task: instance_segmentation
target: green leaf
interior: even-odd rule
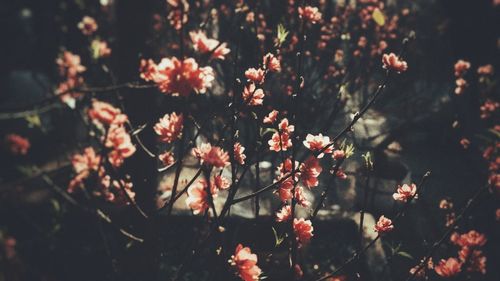
[[[29,129],[30,128],[42,127],[41,126],[41,120],[39,116],[40,115],[35,114],[34,115],[30,115],[25,117],[26,122],[27,121]]]
[[[396,253],[398,255],[412,260],[414,259],[412,255],[408,253],[403,251],[400,251]]]
[[[272,228],[275,239],[275,247],[277,247],[284,241],[285,237],[279,237],[279,236],[275,228],[273,226]]]
[[[383,26],[385,23],[385,16],[380,9],[377,8],[373,10],[372,16],[373,20],[380,26]]]
[[[281,46],[285,41],[289,33],[282,24],[279,24],[277,28],[277,38],[276,47],[281,47]]]

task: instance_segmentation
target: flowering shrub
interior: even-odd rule
[[[129,280],[155,280],[166,275],[173,280],[346,280],[363,279],[390,280],[391,270],[408,279],[460,278],[473,280],[489,273],[487,250],[491,232],[462,223],[485,191],[497,200],[500,195],[498,101],[497,65],[462,58],[447,67],[447,102],[455,106],[450,110],[432,110],[413,100],[401,106],[399,92],[422,86],[412,79],[420,68],[417,55],[413,4],[378,0],[342,1],[226,1],[203,1],[181,0],[153,1],[143,41],[147,48],[126,52],[113,32],[114,14],[120,5],[110,0],[92,4],[77,0],[80,16],[71,22],[85,48],[62,46],[52,68],[57,77],[48,97],[33,109],[9,112],[4,119],[24,118],[31,129],[38,127],[44,136],[32,140],[13,131],[4,136],[4,151],[19,164],[19,172],[32,171],[26,178],[39,178],[54,191],[54,209],[74,208],[97,220],[97,232],[111,261],[111,275]],[[441,129],[450,118],[456,119],[446,125],[453,135],[447,139],[462,153],[470,153],[470,168],[480,176],[485,185],[461,205],[448,198],[439,198],[439,203],[429,208],[438,193],[436,185],[429,192],[430,167],[410,171],[408,165],[400,164],[403,147],[420,137],[404,130],[410,124],[425,128],[429,122]],[[47,138],[42,114],[55,109],[67,113],[74,129],[64,137],[73,136],[55,157],[41,156],[43,162],[67,161],[65,178],[59,179],[35,158],[37,141]],[[339,230],[327,225],[344,219],[354,223],[354,231],[342,238],[355,237],[354,247],[329,237]],[[415,214],[423,209],[432,224],[433,235],[427,234]],[[127,276],[130,259],[140,265],[141,277]],[[133,61],[132,76],[119,67],[127,61]],[[462,114],[461,103],[475,106],[472,114]],[[14,256],[12,241],[4,246],[8,259]],[[406,258],[405,267],[392,265],[395,258]],[[499,221],[500,211],[495,200],[495,212],[488,215]],[[487,164],[482,167],[474,159],[482,157]],[[246,231],[243,225],[250,220],[252,230]],[[426,243],[405,239],[418,236]],[[440,170],[429,160],[424,165]],[[435,149],[421,145],[418,151]],[[372,260],[384,260],[384,264],[372,264]],[[374,250],[377,258],[365,257]],[[54,234],[62,227],[57,221]],[[419,262],[411,254],[421,254]],[[435,235],[435,243],[426,242]],[[432,121],[418,119],[424,115]],[[407,120],[396,126],[398,119]]]

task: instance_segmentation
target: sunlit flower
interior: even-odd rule
[[[108,103],[100,101],[94,99],[92,102],[92,107],[88,111],[88,115],[90,119],[96,122],[106,125],[120,125],[124,123],[128,120],[127,116],[121,112],[121,110],[115,107]]]
[[[230,263],[237,271],[240,278],[245,281],[254,281],[259,280],[259,275],[262,273],[260,268],[257,265],[258,259],[257,255],[253,254],[249,247],[244,247],[239,243],[235,250],[235,254],[231,256]]]
[[[241,165],[244,165],[245,163],[246,156],[244,153],[245,147],[242,146],[241,143],[237,142],[234,145],[234,157],[237,162]]]
[[[209,207],[208,195],[207,190],[207,185],[205,180],[199,180],[194,183],[188,188],[187,193],[186,203],[188,207],[192,209],[194,214],[199,214],[206,211]]]
[[[263,100],[265,95],[263,89],[260,88],[256,88],[254,83],[249,83],[244,89],[242,95],[243,100],[245,104],[253,106],[261,105],[263,104]]]
[[[293,198],[293,194],[292,194],[294,183],[293,179],[290,176],[283,181],[281,182],[279,187],[278,190],[278,194],[281,200],[284,202]]]
[[[317,7],[307,6],[303,8],[301,7],[298,8],[299,16],[305,20],[314,24],[322,20],[322,15]]]
[[[324,136],[321,134],[316,135],[316,136],[309,134],[308,134],[303,142],[304,146],[308,148],[309,150],[314,151],[322,151],[326,146],[330,144],[330,139],[328,136]],[[324,153],[330,154],[333,150],[333,145],[332,147],[331,145],[316,157],[321,158],[324,156]]]
[[[174,141],[182,136],[183,122],[183,115],[181,114],[178,115],[174,112],[170,114],[165,114],[161,119],[160,117],[159,122],[155,124],[154,129],[156,133],[159,137],[159,140],[163,142],[170,143]]]
[[[339,149],[338,149],[334,151],[333,152],[332,157],[333,159],[338,161],[345,158],[346,156],[344,151]]]
[[[162,161],[163,165],[164,165],[167,167],[168,167],[175,163],[175,161],[174,154],[170,151],[166,151],[158,156],[159,160]]]
[[[214,194],[219,190],[225,190],[229,188],[231,184],[229,179],[221,175],[215,175],[213,178],[212,182],[211,180],[212,190],[212,194]]]
[[[290,134],[284,133],[275,132],[272,136],[268,143],[270,147],[270,150],[277,152],[282,151],[287,151],[288,148],[292,147],[292,142],[289,135]]]
[[[123,126],[112,125],[109,130],[105,142],[105,146],[113,150],[108,154],[108,158],[110,162],[114,167],[118,167],[122,165],[125,159],[131,156],[135,153],[136,149],[134,145],[132,144],[130,135],[128,134]]]
[[[393,53],[389,53],[391,54],[384,54],[382,58],[383,67],[384,69],[396,71],[398,73],[404,72],[406,71],[408,67],[406,62]]]
[[[294,218],[293,224],[293,228],[297,241],[301,244],[306,244],[309,242],[313,235],[313,228],[312,224],[310,220],[306,220],[302,218],[298,219]]]
[[[263,57],[263,63],[264,67],[270,71],[275,72],[280,72],[281,70],[281,65],[279,59],[274,56],[273,54],[269,53]]]
[[[474,247],[483,246],[487,241],[485,235],[473,230],[470,231],[461,235],[459,235],[456,233],[452,234],[450,238],[451,242],[459,246],[464,247]]]
[[[455,94],[457,95],[461,95],[464,91],[467,88],[468,84],[466,80],[462,78],[457,78],[455,82],[456,83]]]
[[[152,81],[156,83],[161,92],[175,96],[189,96],[193,91],[197,93],[205,93],[207,88],[211,87],[214,77],[214,73],[212,67],[199,67],[194,58],[187,58],[181,61],[175,57],[170,58],[163,58],[158,65],[154,64],[151,60],[146,61],[144,60],[141,61],[141,77],[147,81]]]
[[[478,67],[477,72],[479,75],[483,75],[485,76],[489,75],[493,75],[494,71],[494,69],[492,65],[490,64],[486,64],[488,65],[485,65]]]
[[[98,168],[101,161],[101,158],[95,151],[92,147],[89,147],[85,148],[82,154],[77,154],[73,155],[72,160],[71,160],[74,171],[78,174],[87,171],[97,171]]]
[[[462,247],[462,248],[459,252],[459,258],[463,264],[466,264],[467,266],[466,270],[470,272],[478,272],[482,274],[486,274],[486,263],[487,259],[480,250],[473,250],[472,248],[468,247]]]
[[[417,188],[415,184],[403,184],[403,186],[398,185],[397,191],[393,194],[393,198],[398,201],[406,202],[411,199],[415,198],[416,200],[417,196]]]
[[[78,27],[82,32],[83,34],[88,36],[91,35],[97,30],[98,26],[94,18],[88,16],[84,16],[82,20],[78,23]]]
[[[231,51],[226,47],[228,45],[225,43],[220,44],[219,40],[213,39],[209,39],[203,31],[191,31],[189,34],[193,43],[193,47],[195,51],[199,52],[202,54],[212,53],[211,56],[212,58],[224,60],[225,56]]]
[[[60,76],[68,78],[68,77],[72,77],[72,78],[85,71],[86,67],[82,65],[81,64],[81,60],[80,56],[72,53],[68,51],[64,51],[56,60],[57,66],[58,64],[59,74]]]
[[[461,263],[455,258],[450,258],[446,260],[442,259],[434,268],[436,273],[441,276],[447,278],[452,277],[456,275],[460,272],[461,272]]]
[[[31,145],[28,139],[19,135],[15,134],[7,134],[5,138],[5,143],[10,152],[15,155],[26,155]]]
[[[249,80],[257,84],[260,84],[264,82],[265,76],[265,71],[261,69],[249,68],[249,69],[245,71],[245,77]]]
[[[102,58],[109,57],[111,54],[111,50],[108,46],[107,42],[102,40],[100,40],[96,39],[92,41],[91,45],[93,52],[93,57],[97,59],[98,58]]]
[[[294,198],[297,203],[298,204],[303,207],[305,208],[309,207],[311,203],[310,202],[306,197],[304,193],[304,188],[303,190],[302,186],[296,186],[295,189]]]
[[[322,168],[317,158],[311,155],[308,159],[303,162],[300,166],[300,172],[301,172],[300,176],[302,181],[306,187],[310,188],[318,186],[319,182],[318,177],[322,171]]]
[[[379,219],[374,227],[374,230],[380,234],[386,233],[392,231],[394,227],[393,223],[392,225],[392,220],[389,219],[382,215]]]
[[[469,70],[471,66],[470,62],[463,60],[459,60],[455,63],[454,68],[454,73],[456,77],[461,77]]]
[[[291,206],[289,205],[284,205],[276,214],[276,221],[279,222],[283,222],[288,221],[291,217]]]
[[[200,147],[194,148],[192,152],[194,156],[200,159],[201,163],[207,165],[211,165],[215,167],[222,168],[229,164],[229,157],[228,153],[221,148],[216,146],[212,147],[210,143],[203,143]]]
[[[277,119],[277,117],[279,112],[276,110],[272,110],[265,118],[264,116],[263,123],[266,124],[270,124],[274,123]]]

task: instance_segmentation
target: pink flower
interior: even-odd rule
[[[279,222],[283,222],[288,221],[291,217],[291,206],[289,205],[284,205],[276,214],[276,221]]]
[[[256,88],[254,83],[251,83],[245,87],[242,94],[242,97],[245,104],[252,106],[262,105],[265,94],[264,96],[264,91],[260,88]]]
[[[398,73],[404,72],[406,71],[408,67],[406,62],[397,57],[394,53],[389,53],[391,54],[384,54],[382,58],[383,67],[384,69],[396,71]]]
[[[416,193],[417,189],[415,184],[411,184],[409,185],[405,184],[402,186],[398,185],[397,192],[393,194],[393,199],[399,201],[406,202],[411,199],[416,198],[417,198],[417,194]]]
[[[305,208],[309,207],[310,205],[310,201],[306,198],[304,194],[304,188],[303,190],[302,186],[296,186],[295,189],[294,197],[297,203],[298,204]]]
[[[182,136],[183,122],[183,115],[181,114],[178,115],[174,112],[170,114],[165,114],[161,119],[160,117],[159,122],[155,124],[154,129],[156,133],[159,137],[159,140],[163,142],[170,143],[174,141]]]
[[[209,208],[209,204],[207,190],[207,185],[205,180],[199,180],[188,188],[187,193],[186,203],[188,207],[192,209],[194,214],[199,214],[205,212]]]
[[[309,158],[300,165],[300,170],[301,174],[300,175],[301,179],[305,186],[309,188],[315,187],[318,186],[319,182],[317,178],[320,174],[322,170],[322,168],[317,158],[313,156],[310,156]]]
[[[478,272],[482,274],[486,274],[486,258],[483,254],[481,250],[472,250],[471,248],[467,247],[463,247],[459,252],[459,259],[460,259],[462,263],[467,265],[467,271],[472,272]]]
[[[345,158],[345,152],[342,150],[335,150],[332,155],[332,158],[337,161],[338,161]]]
[[[260,268],[257,265],[258,260],[257,256],[251,252],[251,249],[240,244],[238,244],[235,251],[235,254],[231,256],[230,263],[238,272],[238,276],[245,281],[254,281],[259,280],[259,275],[262,273]]]
[[[263,57],[263,63],[264,67],[270,71],[275,72],[280,72],[281,70],[281,65],[279,59],[274,56],[273,54],[269,53]]]
[[[98,26],[96,22],[93,18],[88,16],[84,16],[82,20],[78,23],[78,27],[82,32],[83,34],[88,36],[91,35],[97,30]]]
[[[305,20],[314,24],[322,20],[322,15],[317,7],[307,6],[303,8],[301,7],[298,8],[299,16]]]
[[[270,124],[274,123],[277,119],[277,117],[279,112],[276,110],[272,110],[265,118],[264,116],[263,123],[266,124]]]
[[[485,235],[478,232],[474,230],[472,230],[467,233],[465,233],[461,235],[459,235],[455,233],[450,237],[451,242],[461,247],[474,247],[483,246],[487,241]]]
[[[467,149],[469,147],[470,143],[470,141],[466,138],[462,138],[460,141],[461,146],[465,149]]]
[[[208,87],[211,87],[212,82],[214,79],[214,73],[212,68],[208,66],[200,68],[193,58],[187,58],[182,61],[174,57],[170,58],[163,58],[158,65],[151,61],[146,61],[142,60],[140,69],[142,78],[147,81],[152,81],[156,83],[160,91],[166,94],[170,94],[174,96],[189,96],[193,91],[197,93],[205,93]]]
[[[455,94],[457,95],[461,95],[464,91],[468,85],[468,84],[466,80],[462,78],[458,78],[455,82],[456,83]]]
[[[324,147],[330,144],[330,139],[328,136],[324,136],[320,134],[316,136],[309,134],[308,134],[303,142],[304,146],[308,148],[309,150],[314,151],[320,151],[324,149]],[[321,158],[324,156],[324,153],[330,154],[333,150],[333,149],[332,145],[325,150],[316,157]]]
[[[195,51],[199,52],[202,54],[206,54],[212,52],[211,58],[224,60],[225,56],[231,51],[227,48],[227,44],[225,43],[220,44],[218,40],[212,39],[207,38],[206,34],[202,31],[191,31],[189,34],[193,43],[193,47]]]
[[[289,134],[293,132],[294,132],[294,127],[293,125],[289,125],[289,122],[287,118],[285,118],[281,120],[278,127],[280,131],[281,132]]]
[[[7,147],[13,155],[26,155],[31,145],[28,139],[16,134],[7,134],[5,138],[5,142]]]
[[[136,149],[134,145],[132,144],[130,135],[128,134],[123,126],[112,125],[109,130],[105,142],[105,146],[113,150],[108,154],[108,158],[110,162],[114,167],[118,167],[122,165],[125,159],[131,156],[135,153]]]
[[[461,270],[461,263],[455,258],[450,258],[446,260],[442,259],[441,260],[434,268],[436,273],[441,276],[447,278],[452,277],[458,274]]]
[[[386,233],[392,231],[394,227],[391,220],[382,215],[379,219],[374,228],[375,231],[381,234]]]
[[[68,51],[64,51],[56,60],[59,70],[59,74],[63,77],[69,78],[69,77],[73,78],[75,77],[80,73],[84,72],[86,69],[85,67],[81,65],[81,60],[80,56],[72,53]]]
[[[174,154],[172,152],[168,151],[165,152],[159,155],[159,158],[165,166],[168,167],[174,164],[175,162]]]
[[[231,184],[230,183],[229,179],[221,175],[215,175],[211,183],[212,185],[212,194],[214,194],[219,190],[225,190],[229,188]]]
[[[194,156],[200,159],[201,163],[207,165],[211,165],[215,167],[222,168],[229,164],[229,157],[228,153],[223,150],[222,148],[218,147],[212,147],[210,143],[203,143],[200,147],[194,148],[192,152]]]
[[[290,177],[289,177],[282,182],[281,182],[280,186],[278,189],[278,194],[281,200],[284,202],[293,198],[292,189],[293,191],[294,182],[292,178]]]
[[[99,40],[95,39],[97,40],[93,40],[91,44],[93,52],[94,58],[103,58],[107,57],[111,55],[111,50],[108,46],[107,42],[105,41]]]
[[[245,147],[244,147],[238,142],[237,141],[234,145],[234,157],[237,162],[241,165],[244,165],[245,163],[246,156],[244,153]]]
[[[347,175],[345,173],[342,168],[338,168],[337,172],[336,173],[336,177],[338,177],[338,178],[343,180],[347,179]]]
[[[264,82],[265,76],[265,71],[261,69],[249,68],[249,69],[245,71],[245,77],[249,80],[257,84],[260,84]]]
[[[292,147],[292,142],[290,138],[289,134],[285,133],[279,134],[281,133],[275,132],[272,136],[270,140],[268,142],[269,147],[270,145],[270,150],[277,152],[282,151],[287,151],[288,148]]]
[[[74,154],[71,161],[73,166],[74,171],[78,174],[84,172],[93,171],[97,171],[98,168],[101,161],[101,158],[95,151],[92,147],[87,147],[86,149],[85,147],[83,154]]]
[[[454,73],[456,77],[461,77],[469,70],[471,66],[470,62],[463,60],[459,60],[455,63],[454,68]]]
[[[492,65],[490,64],[489,64],[482,66],[478,67],[477,72],[479,75],[483,75],[485,76],[489,75],[493,75],[494,71],[494,69]]]
[[[94,99],[92,102],[92,107],[88,110],[88,114],[89,118],[95,122],[100,123],[106,125],[121,125],[127,121],[128,119],[126,115],[122,113],[120,109],[116,108],[110,104],[105,102],[99,101]]]
[[[293,224],[293,228],[297,241],[301,244],[306,244],[309,242],[313,235],[313,228],[312,224],[310,220],[305,220],[302,218],[298,219],[294,218]]]

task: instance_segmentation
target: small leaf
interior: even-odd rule
[[[289,33],[282,24],[279,24],[277,28],[277,38],[276,47],[280,47],[285,41]]]
[[[30,115],[25,117],[26,122],[27,121],[29,129],[30,128],[42,127],[41,126],[41,121],[39,115],[35,114],[34,115]]]
[[[284,241],[284,237],[279,237],[279,236],[275,228],[273,227],[272,226],[273,233],[275,237],[275,247],[277,247]]]
[[[385,17],[381,10],[377,8],[374,10],[372,14],[373,19],[379,26],[383,26],[385,23]]]
[[[396,253],[398,255],[412,260],[414,259],[412,255],[408,253],[403,251],[400,251]]]

